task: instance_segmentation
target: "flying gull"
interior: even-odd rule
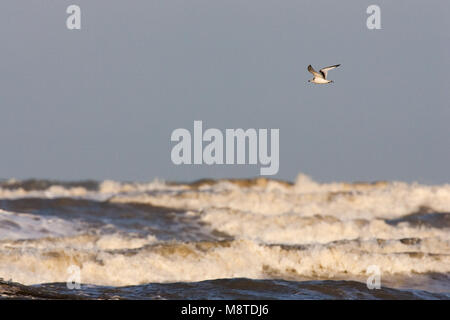
[[[308,67],[308,71],[314,75],[313,79],[312,80],[308,80],[308,82],[310,82],[318,84],[325,84],[335,82],[327,79],[327,73],[330,69],[331,70],[336,68],[341,65],[339,64],[331,66],[330,66],[320,69],[319,73],[318,71],[317,73],[310,64]]]

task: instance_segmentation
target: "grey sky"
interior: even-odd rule
[[[293,180],[300,171],[321,181],[340,180],[399,180],[432,183],[450,182],[450,34],[450,1],[374,1],[176,0],[114,1],[110,0],[32,1],[2,0],[0,4],[0,178],[20,178],[149,180],[157,177],[170,180],[191,180],[206,177],[250,177],[259,175],[259,166],[174,166],[170,159],[170,133],[177,128],[193,129],[193,120],[203,120],[205,128],[280,128],[280,169],[277,178]],[[328,75],[336,82],[332,85],[312,85],[306,68],[309,63],[317,68],[338,63],[343,65]],[[80,5],[82,12],[82,31],[66,30],[66,7],[71,4]],[[366,9],[371,3],[381,6],[382,30],[368,30]]]

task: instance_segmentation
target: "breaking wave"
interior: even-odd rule
[[[250,281],[291,281],[298,283],[317,281],[330,281],[339,285],[356,283],[365,285],[369,266],[378,265],[382,275],[382,285],[403,290],[421,290],[445,294],[450,292],[450,185],[432,186],[397,182],[353,183],[318,183],[301,173],[295,183],[260,178],[244,180],[203,180],[187,184],[158,181],[143,183],[105,181],[98,183],[92,181],[64,183],[48,181],[4,181],[0,183],[0,277],[26,286],[67,282],[68,268],[73,265],[80,267],[82,282],[89,285],[119,287],[171,283],[200,283],[222,279],[254,279]]]

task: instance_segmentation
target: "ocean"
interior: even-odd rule
[[[300,173],[294,183],[263,178],[203,180],[190,183],[170,182],[156,180],[148,183],[107,181],[62,182],[43,180],[3,180],[0,184],[0,298],[51,299],[450,299],[450,185],[427,185],[390,181],[367,183],[319,183]],[[380,284],[377,288],[367,284],[375,279]]]

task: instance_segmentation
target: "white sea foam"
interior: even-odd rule
[[[397,218],[416,211],[425,206],[438,212],[450,212],[450,185],[430,186],[397,182],[368,184],[356,184],[342,183],[320,184],[315,182],[303,175],[299,175],[296,185],[290,186],[274,181],[270,181],[262,185],[252,185],[248,187],[226,181],[196,189],[181,190],[176,193],[163,192],[122,194],[112,197],[111,202],[137,202],[182,209],[199,210],[214,208],[223,208],[248,212],[261,215],[278,215],[288,213],[292,213],[304,216],[325,215],[345,219]]]
[[[7,239],[30,239],[46,237],[57,237],[74,235],[81,232],[83,225],[82,223],[74,221],[69,221],[53,216],[42,216],[26,213],[11,212],[0,209],[0,240]]]
[[[187,189],[189,186],[181,185],[169,185],[161,181],[157,180],[147,183],[134,183],[118,182],[109,180],[105,180],[99,184],[98,190],[89,190],[82,186],[70,187],[66,187],[59,185],[52,185],[44,190],[25,190],[23,187],[13,188],[0,187],[0,199],[42,198],[49,199],[66,197],[67,198],[91,199],[94,200],[103,201],[113,196],[123,193],[133,194],[142,192],[161,191],[174,192],[180,190]]]
[[[210,225],[214,229],[231,235],[238,239],[247,239],[260,241],[264,243],[302,244],[313,243],[327,243],[333,241],[359,239],[366,240],[375,239],[430,238],[437,237],[446,241],[450,241],[450,230],[422,226],[418,227],[411,226],[407,223],[400,223],[394,226],[381,219],[339,219],[335,216],[303,216],[291,213],[267,216],[255,213],[224,209],[206,209],[198,215],[202,221]]]
[[[37,240],[22,242],[3,242],[0,261],[0,277],[14,280],[26,284],[49,282],[65,282],[68,276],[67,269],[72,263],[81,267],[82,282],[103,285],[129,285],[156,282],[189,281],[197,281],[209,279],[242,277],[257,278],[281,277],[290,279],[321,278],[335,279],[364,277],[369,265],[377,264],[387,278],[389,275],[433,272],[450,273],[450,258],[448,254],[429,254],[423,252],[432,247],[437,251],[449,251],[449,243],[438,239],[427,239],[419,243],[407,244],[393,240],[384,242],[381,246],[378,240],[362,241],[355,241],[300,247],[270,246],[247,240],[237,240],[228,242],[176,243],[155,244],[154,239],[129,239],[128,245],[139,248],[126,254],[119,250],[113,250],[115,241],[122,247],[124,239],[109,239],[106,248],[101,245],[103,239],[84,237],[78,237],[59,241]]]

